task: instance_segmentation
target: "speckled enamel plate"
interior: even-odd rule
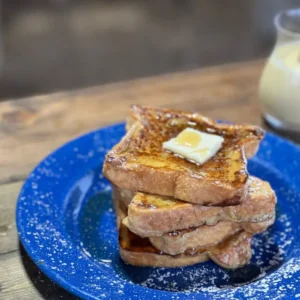
[[[283,299],[294,299],[300,296],[300,149],[293,144],[273,135],[267,134],[256,157],[249,161],[248,168],[250,173],[270,182],[278,197],[277,216],[276,223],[266,232],[255,237],[253,241],[253,257],[249,266],[233,271],[223,270],[212,262],[208,262],[189,267],[172,269],[131,267],[125,264],[119,259],[116,227],[111,198],[111,187],[101,173],[104,156],[111,147],[118,142],[124,133],[124,124],[119,124],[89,133],[70,142],[51,154],[36,167],[25,183],[19,197],[17,208],[17,224],[21,242],[32,259],[46,275],[70,292],[84,299],[187,299]]]

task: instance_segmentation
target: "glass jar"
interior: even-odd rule
[[[268,124],[277,129],[296,132],[300,132],[300,9],[292,9],[280,13],[274,17],[274,21],[277,31],[277,40],[274,48],[268,60],[261,76],[259,90],[259,98],[262,105],[265,119]]]

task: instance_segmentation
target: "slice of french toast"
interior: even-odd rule
[[[132,106],[127,126],[128,132],[121,141],[107,154],[103,168],[104,175],[114,184],[121,188],[172,197],[180,200],[203,205],[231,205],[241,203],[245,197],[248,174],[246,166],[248,158],[254,155],[264,134],[263,130],[256,126],[219,124],[210,119],[198,114],[165,109],[158,109],[136,106]],[[222,136],[224,140],[222,147],[213,157],[201,165],[178,156],[162,148],[162,144],[178,135],[184,128],[192,128],[204,132]]]
[[[247,197],[243,203],[239,205],[221,207],[209,206],[205,206],[183,202],[172,198],[142,193],[136,193],[128,207],[128,217],[123,220],[124,224],[132,231],[141,236],[162,236],[163,234],[184,229],[198,227],[202,225],[213,225],[220,221],[247,222],[261,222],[269,220],[273,218],[275,213],[276,196],[269,183],[252,176],[250,176]]]
[[[261,233],[274,223],[275,217],[263,222],[251,223],[241,223],[229,221],[221,221],[214,225],[213,226],[205,225],[195,228],[167,233],[159,237],[150,237],[149,240],[154,247],[163,252],[171,255],[175,255],[188,252],[195,252],[199,249],[204,248],[209,248],[218,244],[237,233],[243,231],[253,234]]]

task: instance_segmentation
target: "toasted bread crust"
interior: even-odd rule
[[[128,207],[128,218],[124,219],[125,224],[132,231],[141,236],[161,236],[166,233],[179,230],[198,227],[202,225],[213,225],[220,221],[247,222],[261,222],[273,219],[276,202],[276,197],[274,192],[268,183],[259,179],[254,177],[249,177],[249,190],[247,198],[241,205],[221,207],[209,207],[197,205],[158,196],[141,193],[137,193]]]
[[[245,126],[218,124],[213,121],[198,114],[184,113],[179,111],[156,109],[134,106],[131,112],[131,117],[128,123],[128,132],[121,142],[117,145],[107,154],[103,169],[104,175],[114,184],[121,188],[174,197],[189,202],[204,205],[226,205],[239,204],[243,199],[246,189],[245,185],[248,175],[246,168],[246,157],[252,156],[256,151],[259,143],[263,136],[263,132],[260,128],[253,126]],[[201,166],[172,154],[162,148],[162,143],[176,135],[188,126],[204,131],[211,132],[222,135],[225,140],[222,149],[211,159]]]

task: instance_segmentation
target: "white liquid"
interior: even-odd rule
[[[282,121],[287,124],[291,124],[300,127],[300,43],[290,43],[276,47],[270,57],[266,65],[261,78],[259,92],[259,97],[264,107],[264,111],[270,115]]]

